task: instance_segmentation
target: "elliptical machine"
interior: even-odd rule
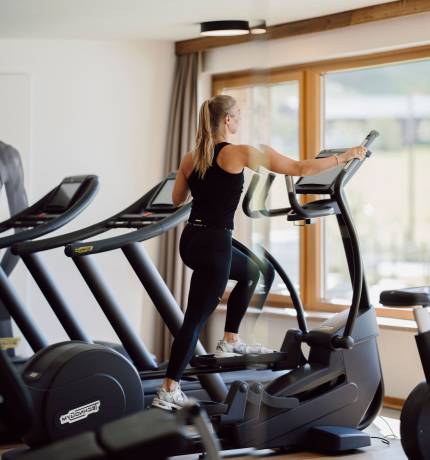
[[[430,316],[427,309],[430,305],[430,286],[423,287],[409,288],[398,290],[383,291],[380,295],[380,303],[388,307],[411,307],[421,305],[413,310],[418,329],[415,339],[426,380],[418,384],[408,396],[401,412],[400,423],[401,442],[404,450],[410,460],[430,460],[430,438],[429,434],[430,428]]]
[[[370,437],[362,432],[377,416],[383,401],[383,381],[376,339],[378,332],[375,310],[370,303],[362,262],[358,238],[347,203],[344,187],[365,161],[354,160],[343,166],[339,166],[316,176],[302,177],[294,184],[291,177],[285,177],[291,207],[271,210],[264,206],[273,178],[270,174],[263,188],[264,192],[258,201],[264,205],[253,212],[255,217],[285,215],[289,221],[302,221],[306,224],[312,224],[314,219],[329,216],[336,216],[342,238],[353,290],[351,308],[335,315],[313,330],[308,330],[300,300],[294,288],[291,292],[300,330],[288,330],[273,369],[291,369],[264,387],[257,384],[250,387],[244,419],[233,427],[219,427],[225,445],[240,447],[273,448],[281,446],[291,448],[311,448],[320,451],[341,452],[370,445]],[[252,362],[252,357],[219,358],[202,356],[202,365],[211,363],[221,368],[243,360],[243,364]],[[311,201],[301,206],[297,194],[329,195],[329,198]],[[368,147],[379,134],[372,130],[363,142],[364,146]],[[343,150],[326,150],[319,153],[320,158],[343,152]],[[302,355],[301,346],[304,342],[311,348],[307,359]],[[245,210],[253,200],[252,193],[244,204]],[[254,190],[260,177],[254,176]],[[288,286],[288,277],[281,276]],[[372,154],[368,150],[366,158]]]
[[[353,300],[350,310],[335,315],[315,330],[308,330],[305,322],[299,321],[300,330],[291,330],[287,332],[280,352],[263,355],[246,355],[241,357],[219,358],[212,356],[197,356],[192,361],[194,368],[186,369],[184,375],[201,375],[262,366],[282,372],[264,387],[260,384],[248,385],[241,381],[232,386],[224,402],[208,406],[208,410],[225,449],[249,447],[264,448],[286,447],[291,448],[313,448],[323,451],[329,450],[339,452],[370,445],[370,437],[361,431],[371,423],[378,413],[383,400],[383,382],[376,339],[378,332],[375,311],[370,303],[362,263],[358,239],[348,207],[344,187],[364,162],[355,160],[317,176],[300,178],[295,185],[290,177],[286,177],[288,196],[291,207],[282,209],[278,215],[286,215],[288,220],[311,223],[312,219],[335,215],[339,223],[353,287]],[[182,314],[173,303],[158,301],[167,288],[148,256],[140,250],[138,243],[163,232],[165,226],[161,222],[150,228],[111,238],[74,243],[66,246],[66,254],[73,259],[90,287],[98,291],[94,276],[82,262],[94,254],[117,249],[121,249],[173,334],[177,331],[178,315]],[[300,205],[296,194],[331,195],[328,199],[318,200]],[[147,371],[139,373],[144,380],[163,377],[164,371]],[[367,147],[379,133],[372,131],[363,142]],[[307,360],[301,351],[303,342],[311,347]],[[343,150],[320,152],[319,157],[330,156]]]

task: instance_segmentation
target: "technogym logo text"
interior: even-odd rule
[[[60,416],[60,422],[62,425],[67,423],[71,424],[87,418],[90,415],[99,412],[101,404],[100,400],[97,400],[88,404],[72,409],[66,414]]]

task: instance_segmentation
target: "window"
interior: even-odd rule
[[[253,143],[267,142],[293,158],[312,158],[323,148],[349,147],[359,143],[372,128],[380,131],[381,136],[371,147],[373,155],[348,185],[346,191],[360,240],[366,274],[372,302],[377,305],[380,291],[387,289],[430,284],[430,209],[427,202],[430,195],[430,181],[428,177],[430,161],[430,46],[302,65],[290,68],[268,70],[264,76],[247,73],[223,75],[214,77],[214,93],[224,92],[237,98],[243,110],[243,130],[236,142]],[[301,229],[295,228],[283,218],[251,220],[243,216],[238,220],[237,237],[253,248],[259,241],[278,258],[300,290],[306,310],[337,311],[349,304],[352,292],[344,252],[335,217],[331,217]],[[278,177],[273,187],[270,205],[274,207],[288,206],[284,181]],[[284,306],[288,301],[285,286],[277,279],[271,305]],[[411,312],[377,307],[379,315],[411,319]]]
[[[233,87],[220,88],[220,92],[230,95],[236,99],[241,109],[242,118],[241,127],[233,142],[249,144],[257,146],[261,143],[266,143],[296,159],[300,158],[300,138],[299,115],[300,83],[298,80],[288,80],[281,83],[249,85]],[[300,254],[299,249],[300,243],[299,229],[286,222],[285,216],[268,219],[249,219],[240,208],[236,220],[235,237],[257,251],[259,243],[276,255],[281,264],[288,268],[288,273],[295,285],[299,287],[299,264]],[[279,208],[289,206],[284,181],[278,176],[272,186],[267,205],[273,208]],[[273,293],[284,295],[289,294],[280,278],[276,276],[272,289]],[[253,174],[251,171],[246,171],[246,189]]]
[[[360,172],[348,187],[348,197],[360,238],[367,278],[373,303],[377,304],[381,290],[430,284],[430,210],[428,203],[430,184],[428,177],[430,163],[430,60],[365,69],[330,73],[324,76],[324,146],[331,147],[349,146],[351,139],[358,139],[373,128],[382,133],[373,146],[374,154],[366,165],[366,174]],[[334,220],[325,219],[323,229],[324,266],[322,295],[325,300],[345,303],[350,300],[351,293],[349,277],[340,239]]]

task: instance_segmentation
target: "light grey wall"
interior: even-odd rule
[[[4,141],[18,145],[25,160],[25,172],[30,202],[36,200],[68,175],[93,173],[99,176],[101,184],[99,194],[89,208],[62,232],[93,223],[118,211],[135,200],[161,179],[174,61],[174,50],[172,42],[111,42],[67,40],[0,40],[0,85],[4,75],[24,75],[30,83],[26,101],[0,108],[14,116],[25,104],[29,116],[21,121],[25,128],[17,131],[11,128],[3,133]],[[104,254],[96,257],[111,286],[133,323],[151,347],[153,338],[153,308],[144,304],[144,294],[135,276],[123,261],[121,254]],[[103,317],[70,260],[65,257],[61,249],[43,255],[51,271],[89,332],[101,339],[115,339],[115,335]],[[23,277],[23,266],[13,276],[13,280],[27,302],[32,313],[52,341],[60,340],[65,336],[30,277]],[[157,257],[157,242],[150,242],[147,247],[151,255]],[[15,118],[15,124],[20,124],[20,116]],[[15,131],[22,134],[12,136]]]

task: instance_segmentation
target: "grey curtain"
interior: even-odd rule
[[[194,53],[177,57],[175,69],[171,106],[169,118],[164,170],[165,174],[178,169],[181,159],[193,146],[195,138],[197,122],[197,94],[198,76],[200,65],[200,57],[198,53]],[[160,272],[181,308],[185,309],[187,300],[190,277],[190,273],[181,260],[178,249],[179,241],[183,226],[179,226],[162,237],[160,244],[160,258],[159,266]],[[171,345],[171,337],[161,318],[157,316],[155,352],[159,360],[168,359]]]

